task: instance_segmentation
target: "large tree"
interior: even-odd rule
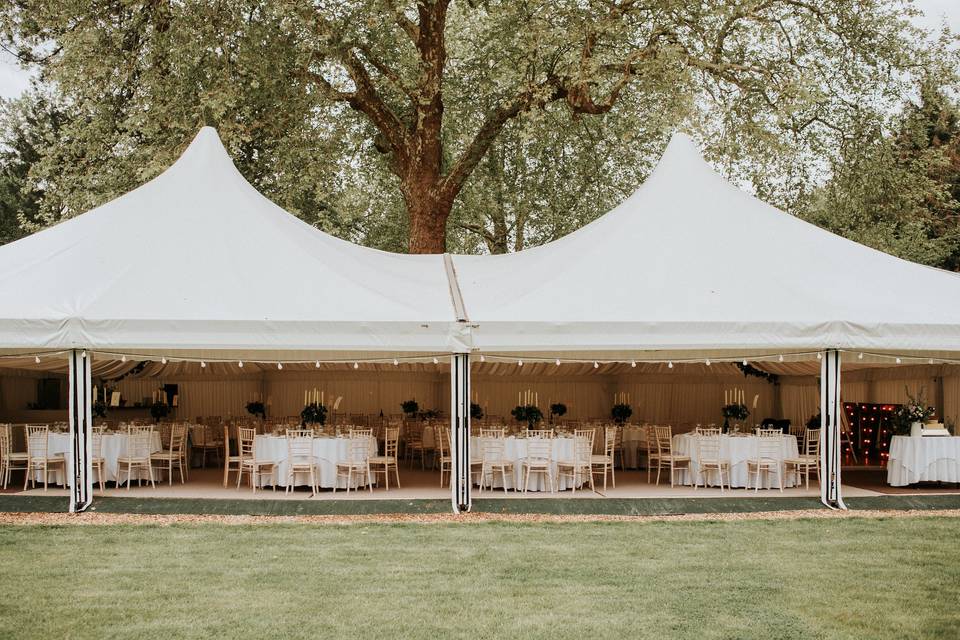
[[[715,0],[694,3],[687,0],[288,0],[98,0],[13,0],[0,9],[0,21],[8,47],[41,70],[40,83],[55,86],[69,106],[71,121],[30,171],[34,182],[46,186],[40,223],[51,223],[113,197],[166,166],[200,123],[215,123],[248,179],[309,222],[348,237],[395,250],[404,241],[411,252],[444,252],[449,236],[461,247],[501,251],[552,238],[592,217],[640,180],[652,150],[672,127],[690,122],[734,175],[753,180],[761,194],[788,206],[806,194],[818,161],[837,151],[850,122],[887,109],[925,58],[907,21],[910,6],[899,0]]]

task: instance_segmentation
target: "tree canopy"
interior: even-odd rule
[[[673,129],[690,129],[727,173],[773,203],[818,220],[841,187],[844,168],[867,147],[863,133],[872,127],[883,138],[891,111],[947,52],[925,46],[923,35],[910,25],[911,6],[899,0],[807,2],[803,0],[418,0],[178,0],[69,1],[13,0],[0,9],[0,37],[23,61],[39,69],[36,92],[20,101],[29,104],[52,92],[63,114],[55,135],[44,137],[23,179],[23,192],[36,199],[35,209],[20,217],[30,229],[55,223],[127,191],[167,167],[202,124],[215,124],[242,173],[269,197],[310,223],[348,239],[390,250],[500,252],[549,241],[595,218],[639,185]],[[832,167],[838,175],[827,189],[821,183]],[[7,111],[32,108],[8,104]]]

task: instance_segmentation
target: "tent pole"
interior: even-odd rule
[[[456,353],[451,355],[451,436],[450,441],[451,471],[450,481],[451,487],[453,513],[469,512],[472,505],[471,499],[470,446],[470,366],[469,355],[465,353]]]
[[[820,390],[821,398],[820,473],[821,500],[825,506],[835,509],[846,509],[841,494],[841,416],[842,406],[840,398],[841,357],[839,350],[827,350],[821,362]]]
[[[93,488],[91,460],[92,407],[91,392],[91,359],[85,351],[73,349],[69,355],[69,381],[68,404],[70,439],[70,472],[68,481],[70,492],[69,512],[82,512],[88,508],[92,502]]]

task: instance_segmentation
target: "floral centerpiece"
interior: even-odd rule
[[[542,412],[536,405],[518,405],[511,411],[511,415],[519,422],[526,422],[529,429],[534,428],[543,418]]]
[[[904,404],[895,412],[894,423],[894,432],[899,435],[921,435],[922,425],[935,414],[935,408],[927,405],[924,399],[924,390],[921,386],[919,393],[915,398],[907,389],[908,402]]]
[[[740,422],[744,421],[750,415],[750,411],[745,404],[737,403],[733,403],[722,406],[722,414],[724,418],[723,430],[726,432],[729,428],[729,422],[731,419]]]
[[[611,418],[619,425],[623,425],[632,415],[632,407],[628,404],[622,403],[614,404],[611,410]]]
[[[105,418],[107,411],[107,403],[101,400],[97,400],[92,407],[93,418]]]
[[[327,409],[325,405],[320,403],[310,403],[303,408],[300,415],[304,426],[308,424],[317,424],[324,425],[327,417]]]
[[[554,403],[549,406],[550,412],[550,421],[552,424],[554,416],[560,417],[567,413],[567,406],[562,403]]]
[[[419,406],[416,400],[411,399],[401,403],[401,407],[404,413],[411,419],[415,417],[419,409]]]
[[[480,404],[471,402],[470,407],[470,411],[471,419],[476,420],[480,420],[484,417],[484,413],[483,409]]]
[[[246,408],[249,414],[263,418],[261,419],[266,419],[265,404],[261,401],[254,401],[247,403]]]
[[[150,414],[158,424],[162,418],[166,417],[169,413],[169,407],[165,402],[156,401],[150,407]]]

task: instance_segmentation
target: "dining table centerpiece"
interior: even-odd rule
[[[481,405],[477,403],[471,402],[470,407],[470,414],[472,420],[479,420],[483,419],[484,415],[484,411]]]
[[[324,404],[317,402],[312,402],[304,406],[300,414],[303,426],[310,424],[315,424],[324,425],[327,417],[328,410]]]
[[[622,425],[631,417],[633,412],[631,405],[624,403],[616,403],[611,409],[611,417],[617,425]]]
[[[729,431],[730,423],[731,419],[742,423],[750,414],[750,412],[746,405],[741,403],[731,403],[723,406],[722,409],[722,414],[724,418],[723,431],[725,433]]]
[[[895,413],[894,430],[897,435],[908,435],[919,438],[922,434],[923,424],[936,413],[935,408],[926,404],[924,396],[924,389],[922,386],[915,398],[906,388],[906,395],[908,399]]]
[[[533,429],[537,424],[543,420],[543,415],[541,410],[535,405],[518,405],[511,411],[511,415],[519,422],[526,423],[528,429]]]
[[[419,405],[415,399],[411,399],[402,402],[400,406],[403,412],[408,418],[412,420],[416,417],[419,410]]]
[[[266,419],[266,412],[264,403],[258,400],[256,401],[251,401],[246,404],[246,409],[248,413],[254,416],[258,416],[262,419]]]
[[[567,406],[563,403],[551,403],[549,407],[550,417],[550,422],[552,425],[554,417],[561,417],[567,413]]]

